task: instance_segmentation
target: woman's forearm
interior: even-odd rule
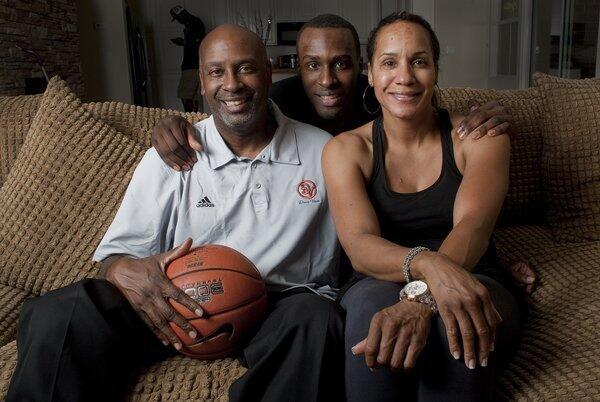
[[[377,279],[393,282],[405,282],[404,276],[402,270],[403,261],[410,249],[405,247],[400,246],[377,235],[369,234],[356,235],[346,241],[344,247],[356,271]]]
[[[443,242],[438,251],[448,257],[454,262],[470,272],[475,266],[486,251],[489,244],[489,240],[491,233],[489,226],[474,219],[465,218],[458,223],[452,230]]]

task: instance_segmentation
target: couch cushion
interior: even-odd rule
[[[131,396],[131,401],[228,401],[228,387],[247,370],[237,360],[229,359],[224,359],[212,361],[203,361],[181,356],[176,356],[142,370],[134,387]]]
[[[21,307],[26,298],[30,297],[29,293],[13,287],[0,284],[0,347],[15,339],[16,333],[16,327]]]
[[[600,325],[597,318],[600,307],[600,277],[597,270],[600,265],[600,241],[576,245],[560,245],[535,252],[528,259],[538,272],[541,284],[531,298],[529,315],[525,323],[518,352],[506,370],[500,375],[498,388],[501,395],[511,400],[600,400],[600,368],[597,363],[600,359]]]
[[[600,79],[570,80],[537,73],[534,77],[536,83],[539,87],[545,111],[543,119],[544,139],[543,159],[545,186],[545,196],[548,207],[548,218],[555,237],[558,241],[600,240]]]
[[[151,133],[153,128],[160,119],[169,115],[177,115],[185,118],[193,124],[207,117],[205,113],[185,113],[180,111],[155,108],[149,108],[131,105],[118,102],[100,102],[98,103],[87,103],[83,105],[91,112],[93,116],[112,126],[120,132],[134,139],[146,147],[151,147]]]
[[[137,402],[148,401],[185,401],[226,402],[228,398],[228,390],[230,385],[246,371],[237,360],[227,359],[212,361],[202,361],[180,356],[176,356],[143,369],[136,383],[133,387],[129,400]],[[17,362],[17,353],[16,342],[12,341],[0,349],[0,400],[4,400]]]
[[[0,348],[0,400],[5,400],[8,389],[12,375],[16,366],[17,360],[17,352],[16,341],[12,341],[5,345]]]
[[[482,103],[492,100],[496,100],[505,107],[514,119],[514,134],[511,139],[510,184],[503,211],[499,220],[500,224],[513,223],[540,223],[545,221],[545,210],[543,202],[541,168],[542,137],[539,123],[541,116],[539,94],[536,88],[506,91],[463,88],[447,88],[440,91],[440,99],[442,106],[465,115],[469,113],[469,100],[475,99]]]
[[[37,295],[95,274],[95,268],[91,260],[93,252],[112,220],[135,167],[145,151],[144,147],[93,117],[62,81],[55,77],[50,82],[21,150],[4,185],[0,190],[0,273],[0,283],[13,286]]]
[[[2,186],[22,145],[30,126],[32,120],[36,113],[42,97],[41,95],[35,95],[33,96],[22,96],[0,97],[0,187]]]

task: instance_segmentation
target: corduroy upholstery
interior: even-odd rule
[[[0,346],[4,345],[15,338],[16,332],[16,326],[20,309],[25,299],[31,296],[30,294],[20,289],[8,285],[0,284]]]
[[[119,133],[113,128],[93,118],[62,80],[55,78],[50,81],[27,136],[4,185],[0,189],[0,266],[0,283],[38,295],[96,273],[90,258],[113,218],[135,167],[145,151],[137,142]]]
[[[539,124],[539,120],[541,116],[541,107],[538,88],[508,91],[455,88],[447,88],[440,91],[440,101],[442,106],[465,115],[469,113],[469,99],[475,99],[482,103],[492,100],[498,100],[513,117],[514,132],[511,138],[510,178],[509,189],[499,221],[500,225],[514,223],[543,223],[546,218],[544,214],[542,186],[540,178],[541,174],[542,136]]]
[[[2,186],[22,145],[30,126],[31,121],[37,112],[42,95],[36,95],[33,96],[0,97],[0,187]]]
[[[542,141],[546,141],[545,128],[541,130],[541,119],[545,112],[537,88],[521,91],[493,91],[454,88],[441,91],[443,106],[465,113],[470,98],[481,100],[497,99],[508,108],[515,118],[516,135],[512,141],[511,187],[505,211],[505,226],[498,229],[495,235],[500,256],[504,261],[528,260],[540,276],[541,284],[530,300],[530,315],[525,325],[520,348],[507,370],[500,374],[497,389],[499,397],[508,400],[600,400],[600,345],[598,315],[600,308],[600,242],[583,240],[566,244],[555,237],[555,230],[546,225],[543,218],[546,214],[542,192],[546,185],[542,178],[547,176],[542,163]],[[226,359],[213,362],[203,362],[179,356],[143,369],[132,389],[131,399],[135,401],[197,400],[204,401],[226,401],[228,386],[246,370],[236,361]],[[82,105],[94,118],[111,125],[124,135],[122,147],[126,148],[130,139],[148,146],[151,129],[158,118],[172,112],[158,109],[141,108],[112,102]],[[77,275],[56,276],[47,290],[33,279],[34,273],[28,273],[28,281],[17,282],[13,276],[0,273],[0,315],[4,310],[8,328],[15,328],[16,314],[10,314],[30,293],[17,289],[14,283],[26,284],[35,294],[69,283],[78,277],[92,274],[91,269]],[[16,344],[12,342],[0,348],[0,399],[6,391],[16,360]],[[64,265],[66,260],[57,258],[50,272],[74,272],[72,268]],[[132,166],[139,156],[137,146],[127,154]],[[13,182],[5,190],[17,199],[22,193],[11,188],[19,183]],[[62,142],[65,153],[71,147],[83,148],[74,141]],[[95,235],[80,238],[80,243],[97,242]],[[185,118],[195,122],[203,116],[186,113]],[[71,259],[89,259],[88,247],[85,252]],[[18,161],[12,169],[24,169]],[[103,193],[101,198],[113,198],[110,194]],[[110,206],[114,215],[118,204]],[[113,142],[103,141],[104,146],[109,147]],[[7,216],[0,210],[1,220]],[[87,267],[86,260],[78,266]],[[112,136],[120,135],[111,129]],[[4,118],[0,108],[0,122]],[[31,147],[26,143],[23,150]]]
[[[534,78],[539,88],[545,111],[542,121],[545,138],[543,156],[545,179],[545,197],[547,201],[549,223],[553,231],[554,238],[560,241],[600,240],[600,79],[573,80],[554,77],[545,74],[537,73]]]

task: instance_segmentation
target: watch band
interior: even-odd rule
[[[410,264],[415,257],[420,253],[424,251],[430,251],[427,247],[418,246],[411,249],[409,251],[405,257],[403,263],[402,268],[404,276],[406,283],[413,281],[410,275]]]
[[[439,312],[437,304],[433,296],[429,290],[425,294],[415,298],[411,299],[407,296],[403,288],[399,293],[399,301],[407,300],[412,302],[416,302],[424,304],[431,310],[434,315]]]

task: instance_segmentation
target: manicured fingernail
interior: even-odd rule
[[[454,351],[453,353],[452,351],[452,355],[456,360],[460,359],[460,353],[458,351]]]
[[[470,359],[472,360],[469,360],[468,364],[468,368],[470,369],[474,369],[476,368],[476,364],[474,359]]]
[[[531,277],[527,277],[526,280],[526,282],[531,284],[532,283],[534,282],[535,278]]]
[[[193,156],[192,159],[195,164],[198,160],[196,156]]]
[[[464,135],[466,130],[465,129],[462,125],[458,127],[457,132],[458,133],[460,138],[462,138]]]
[[[186,164],[183,166],[184,170],[188,171],[189,169],[190,171],[190,166]]]
[[[196,338],[197,334],[195,331],[191,331],[188,333],[191,338]]]
[[[481,366],[483,367],[487,367],[488,363],[488,359],[486,358],[484,358],[481,362]]]
[[[203,315],[203,311],[199,309],[196,309],[195,312],[196,315],[200,317]]]
[[[369,367],[369,369],[371,372],[375,372],[375,369],[371,367]]]
[[[480,131],[477,130],[473,132],[472,135],[474,139],[478,139],[479,138],[481,134],[480,135]]]
[[[182,347],[180,343],[175,343],[174,346],[176,350],[180,350]]]
[[[182,169],[177,165],[174,165],[173,168],[174,170],[179,171]]]
[[[351,351],[353,355],[356,355],[355,348],[357,347],[355,346],[351,348]]]
[[[166,340],[162,340],[163,345],[166,346],[170,343]]]

